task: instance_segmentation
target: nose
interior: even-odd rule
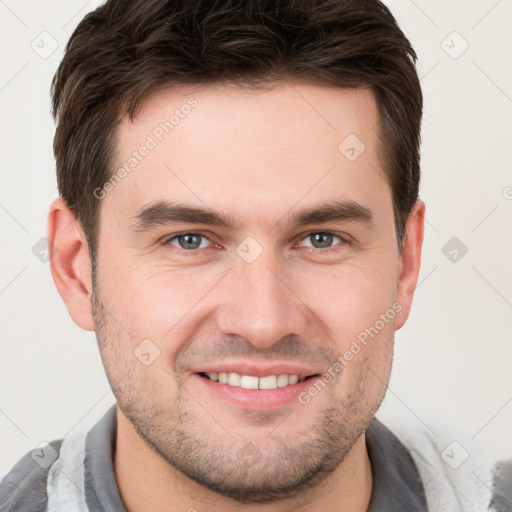
[[[282,338],[291,335],[303,337],[306,326],[306,305],[294,292],[289,274],[275,265],[273,258],[262,256],[252,263],[238,262],[237,268],[231,271],[223,283],[223,288],[220,292],[223,298],[222,305],[217,311],[217,317],[218,327],[223,334],[241,336],[248,340],[252,345],[260,349],[267,349]]]

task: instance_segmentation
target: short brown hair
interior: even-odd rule
[[[418,196],[420,176],[419,150],[422,109],[422,94],[415,66],[416,54],[387,7],[377,0],[285,0],[278,2],[263,0],[108,0],[105,4],[85,16],[73,33],[66,47],[64,57],[52,81],[53,115],[57,122],[54,145],[59,193],[81,224],[88,241],[91,258],[94,264],[99,226],[99,200],[93,192],[111,177],[116,145],[116,127],[126,114],[133,122],[145,96],[157,88],[185,84],[195,85],[223,82],[254,86],[295,77],[319,79],[344,88],[370,87],[376,97],[379,113],[382,158],[392,192],[397,238],[401,250],[406,220]]]

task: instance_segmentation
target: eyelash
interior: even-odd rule
[[[342,242],[332,247],[326,248],[305,247],[305,249],[309,249],[315,251],[315,252],[320,251],[323,253],[330,253],[337,250],[338,245],[350,245],[350,241],[347,236],[327,231],[311,231],[302,236],[299,241],[302,241],[314,234],[322,234],[333,235],[341,240]],[[195,235],[204,237],[212,244],[216,245],[205,232],[198,231],[185,231],[187,232],[178,233],[166,238],[162,241],[162,245],[169,246],[171,241],[185,235]],[[198,255],[201,250],[207,249],[211,249],[211,247],[200,249],[192,249],[188,250],[173,246],[173,249],[192,257]]]

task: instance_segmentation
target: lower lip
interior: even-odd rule
[[[239,407],[250,410],[269,410],[274,409],[291,404],[298,401],[298,395],[316,382],[322,376],[318,375],[309,378],[301,382],[283,387],[269,390],[251,389],[247,389],[237,386],[233,386],[215,381],[209,379],[198,374],[194,374],[193,377],[198,380],[200,385],[206,386],[209,391],[216,394],[226,400]]]

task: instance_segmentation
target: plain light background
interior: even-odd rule
[[[427,204],[427,221],[421,275],[409,321],[396,337],[395,361],[387,396],[379,414],[397,417],[450,441],[449,427],[468,440],[464,446],[471,455],[471,442],[479,443],[495,457],[512,457],[512,221],[512,2],[508,0],[395,0],[387,2],[419,55],[418,69],[425,98],[422,153],[422,198]],[[31,1],[0,0],[0,153],[1,157],[0,218],[1,242],[0,265],[0,475],[5,474],[20,457],[40,444],[92,426],[114,401],[101,362],[93,333],[83,331],[72,322],[51,278],[49,263],[40,260],[49,203],[58,195],[52,149],[54,125],[50,115],[49,86],[71,32],[83,16],[98,5],[100,1]]]

